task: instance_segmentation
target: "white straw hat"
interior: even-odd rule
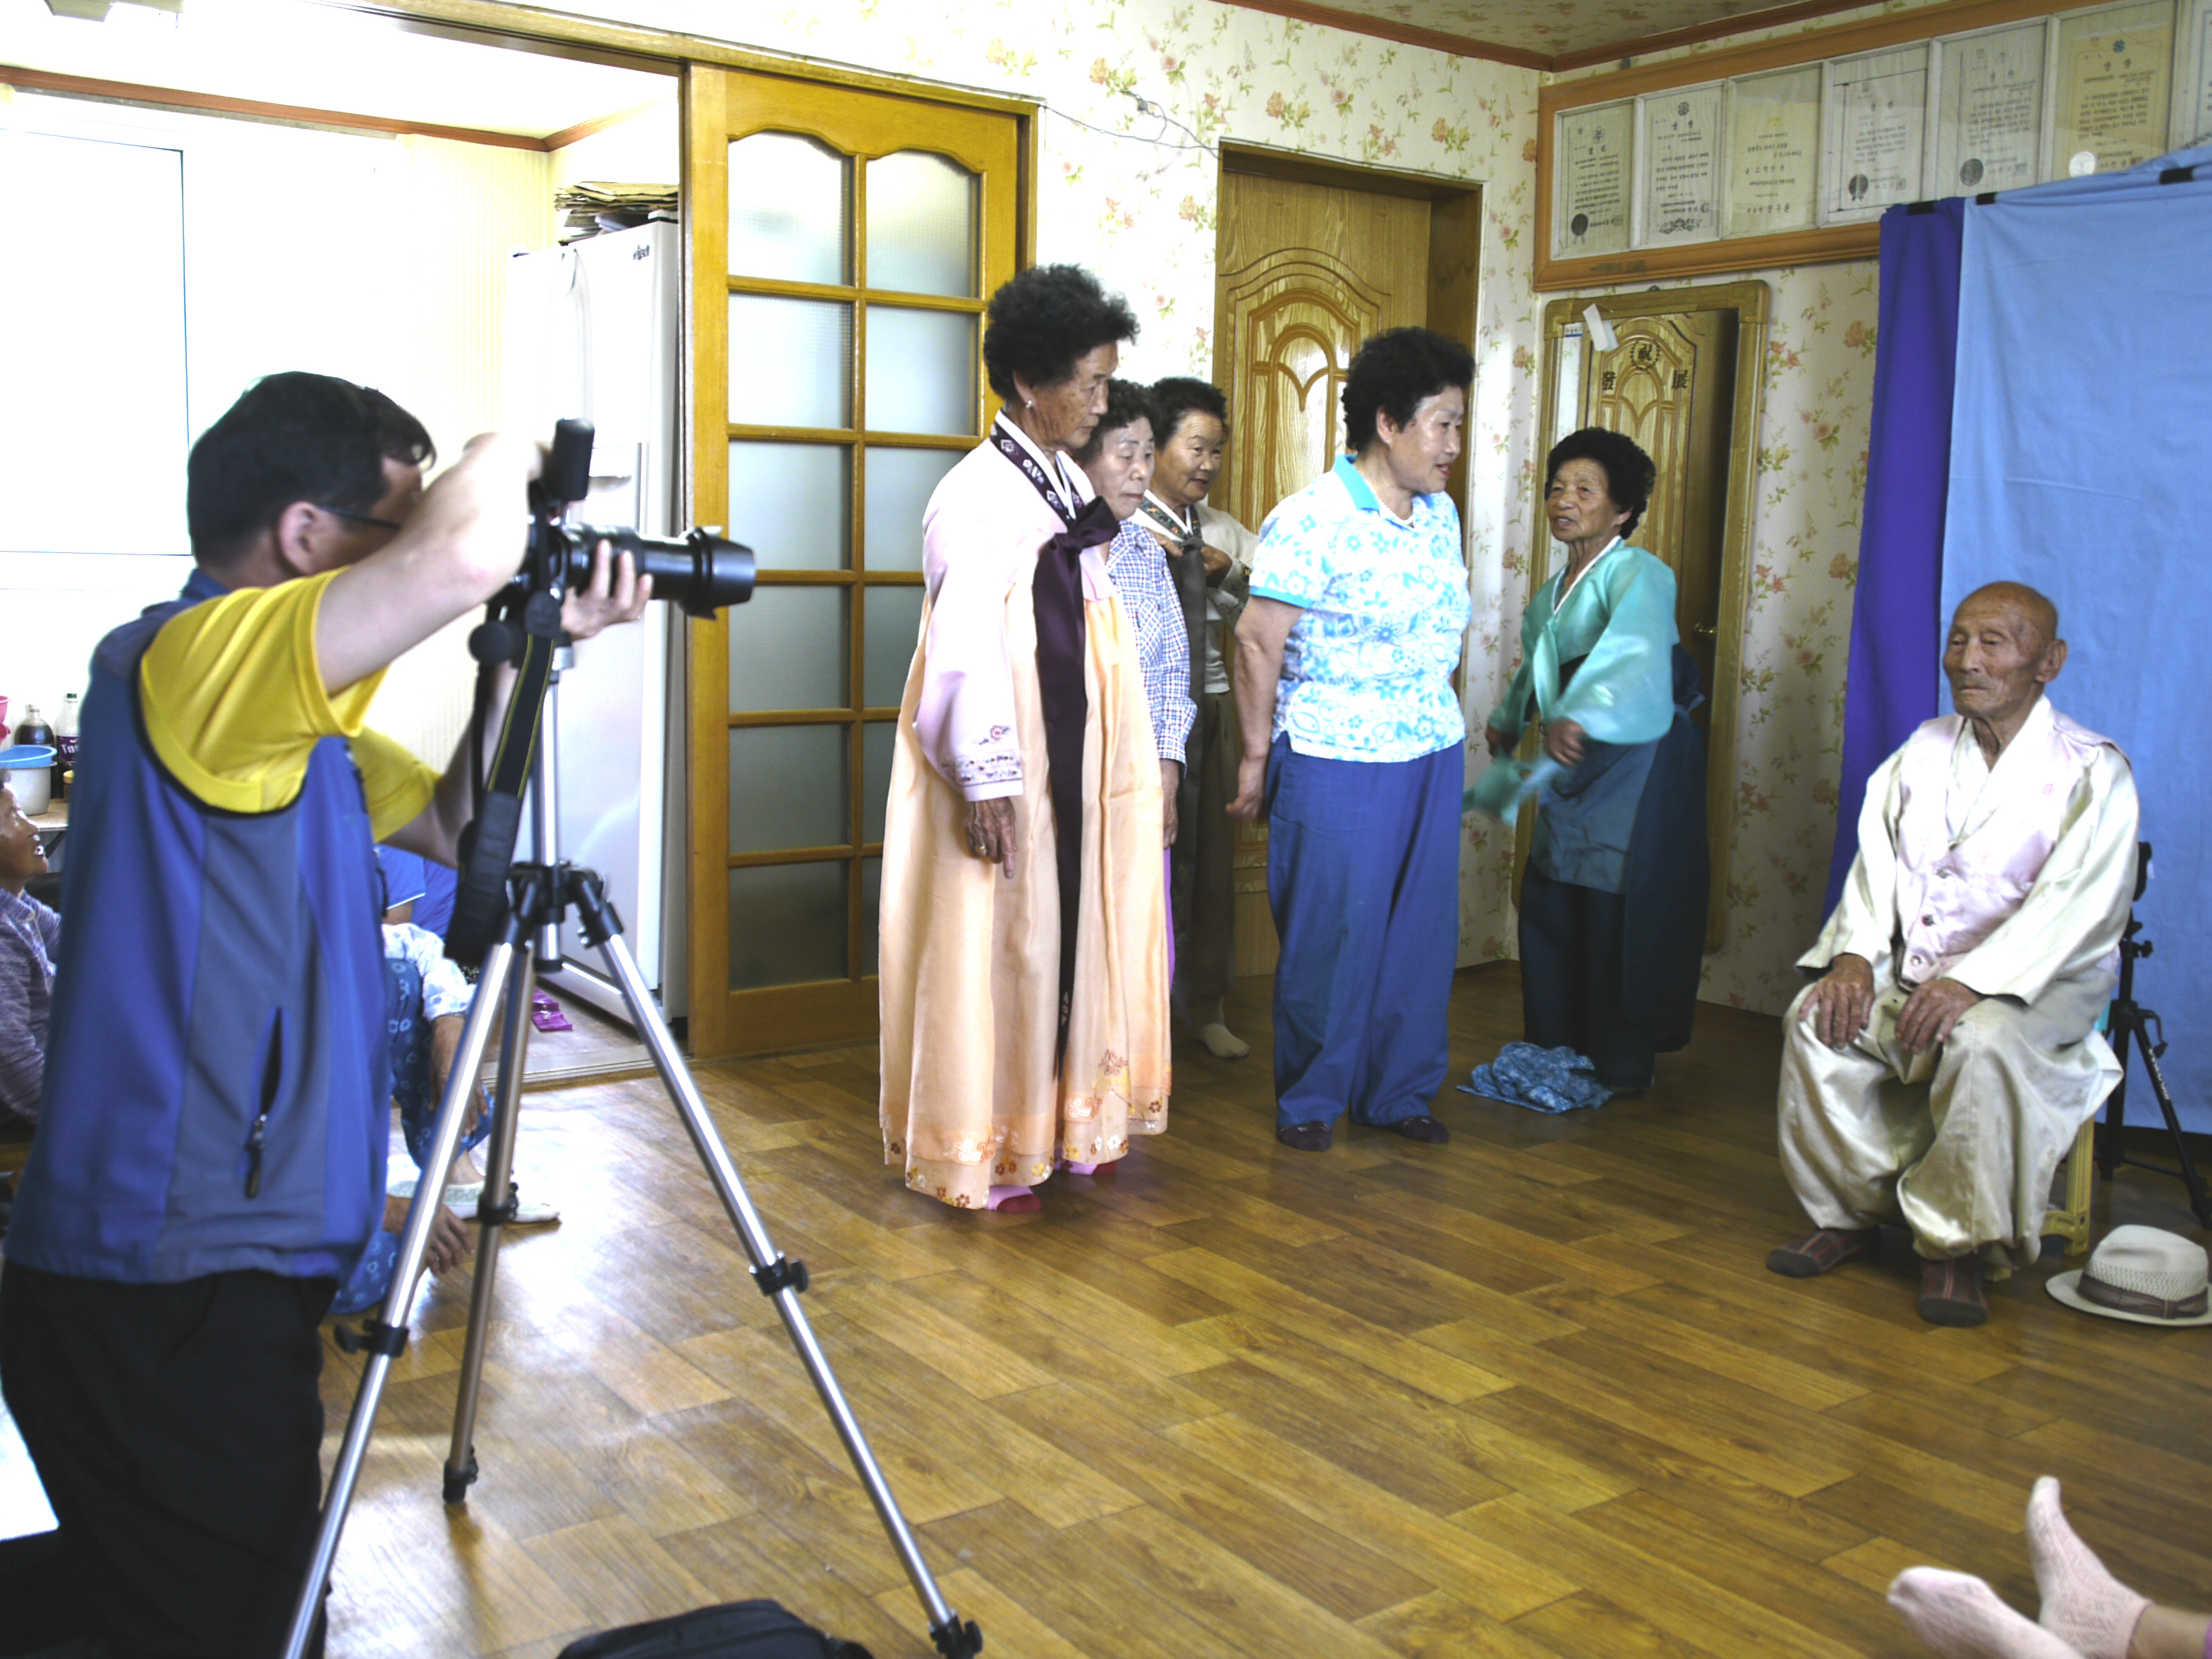
[[[2079,1310],[2103,1316],[2157,1326],[2179,1327],[2212,1324],[2212,1297],[2209,1297],[2206,1250],[2177,1234],[2139,1224],[2115,1227],[2095,1248],[2083,1269],[2057,1274],[2046,1283],[2051,1296]]]

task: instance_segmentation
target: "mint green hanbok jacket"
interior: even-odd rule
[[[1676,586],[1673,570],[1648,550],[1617,541],[1592,563],[1561,602],[1567,572],[1559,571],[1532,596],[1522,623],[1522,661],[1489,724],[1516,741],[1529,724],[1573,721],[1590,741],[1584,763],[1543,790],[1532,860],[1554,879],[1611,892],[1623,892],[1632,833],[1658,739],[1668,732],[1676,714],[1673,655],[1676,644]]]

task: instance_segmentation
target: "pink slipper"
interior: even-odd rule
[[[1009,1213],[1024,1213],[1038,1212],[1042,1207],[1041,1201],[1029,1186],[994,1186],[990,1188],[986,1207],[991,1211]]]

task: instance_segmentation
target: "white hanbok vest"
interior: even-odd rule
[[[2002,753],[1978,795],[1954,827],[1950,805],[1954,751],[1966,721],[1956,714],[1928,720],[1907,741],[1901,754],[1902,808],[1898,833],[1897,912],[1903,940],[1899,976],[1907,983],[1922,984],[1942,976],[2020,908],[2060,836],[2069,800],[2099,748],[2118,747],[2045,704]],[[2106,964],[2117,969],[2117,951]]]

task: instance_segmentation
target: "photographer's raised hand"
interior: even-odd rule
[[[543,465],[541,447],[532,441],[486,433],[471,441],[461,458],[412,503],[390,510],[387,516],[404,519],[399,529],[363,557],[356,540],[334,540],[318,526],[322,509],[303,501],[287,508],[275,532],[287,567],[305,574],[342,564],[320,602],[316,620],[316,660],[325,688],[335,692],[374,672],[486,599],[515,573],[526,549],[526,487]],[[387,476],[412,471],[387,460]]]
[[[638,620],[652,598],[653,577],[637,575],[633,557],[628,551],[613,556],[611,544],[603,538],[593,550],[591,581],[586,588],[571,591],[563,600],[562,627],[574,641],[589,639],[606,628]]]

